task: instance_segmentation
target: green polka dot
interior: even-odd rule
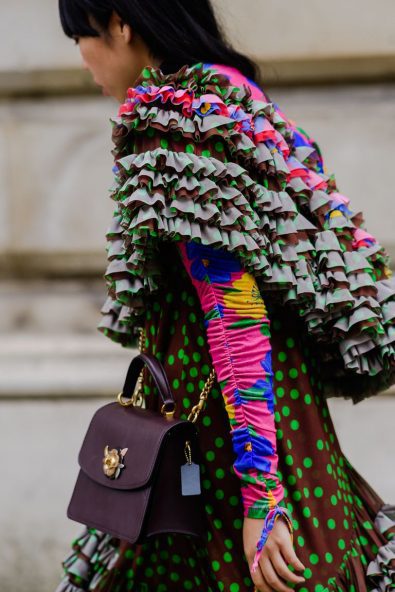
[[[294,400],[297,400],[299,398],[300,394],[298,390],[296,389],[291,389],[290,393],[290,397]]]
[[[300,425],[298,420],[294,419],[292,421],[291,419],[290,425],[292,430],[298,430]]]
[[[192,367],[189,372],[191,377],[194,378],[196,378],[198,375],[198,371],[196,367]]]
[[[290,368],[288,372],[289,377],[293,379],[297,378],[298,374],[298,370],[295,368]]]
[[[212,567],[215,572],[216,570],[216,572],[220,570],[220,566],[221,567],[219,562],[215,560],[211,562]]]
[[[289,348],[293,348],[295,346],[295,342],[293,338],[287,338],[286,341],[286,346]]]
[[[305,374],[307,373],[307,367],[305,363],[303,362],[302,361],[301,367],[302,373]]]
[[[312,570],[310,568],[306,568],[302,573],[303,576],[307,579],[311,578],[312,576]]]
[[[322,497],[324,492],[322,487],[318,486],[314,488],[314,493],[315,497],[321,498]]]
[[[307,468],[311,468],[313,464],[313,462],[312,458],[308,457],[305,457],[303,460],[303,465]]]
[[[235,583],[231,583],[230,588],[229,587],[230,592],[239,592],[240,590],[239,584]]]
[[[302,511],[303,515],[308,518],[309,517],[311,516],[311,511],[309,507],[304,507]]]
[[[330,499],[331,500],[331,504],[333,505],[337,505],[338,501],[337,496],[333,494]]]
[[[284,396],[285,392],[284,388],[282,387],[278,387],[276,390],[276,396],[280,398]]]
[[[217,469],[215,474],[218,479],[222,479],[225,475],[225,471],[223,469],[219,468],[220,469]]]
[[[282,381],[284,376],[282,371],[276,371],[275,374],[275,379],[278,381]]]
[[[327,563],[332,563],[334,559],[333,556],[330,552],[326,552],[325,555],[325,559]]]
[[[237,496],[232,496],[229,498],[229,502],[231,506],[237,506],[239,502],[239,500]]]
[[[298,535],[297,540],[297,541],[299,545],[299,546],[303,547],[305,543],[305,541],[303,537],[304,536]]]
[[[290,414],[290,408],[288,406],[284,406],[281,411],[282,411],[283,416],[288,417]]]
[[[219,437],[217,437],[214,442],[216,447],[218,448],[222,448],[224,444],[224,442],[223,438]]]
[[[209,461],[213,461],[215,458],[215,453],[212,451],[207,451],[206,455],[206,459]]]
[[[308,393],[304,395],[304,402],[309,405],[312,403],[312,398],[310,394]]]
[[[318,518],[317,517],[313,517],[312,521],[315,528],[318,528],[320,523],[319,522]]]
[[[232,558],[233,560],[231,553],[227,552],[225,552],[223,556],[224,561],[227,563],[228,563],[232,562]]]
[[[336,523],[335,520],[331,518],[332,519],[328,519],[327,522],[328,528],[333,529],[337,528],[336,527]]]
[[[228,549],[232,549],[234,545],[233,544],[232,540],[230,539],[225,539],[224,543],[225,545]]]
[[[225,495],[223,490],[219,489],[215,491],[215,497],[220,500],[224,499]]]
[[[187,144],[185,148],[185,151],[188,153],[194,153],[195,149],[194,145],[192,144]]]
[[[287,354],[284,352],[279,352],[278,356],[278,360],[281,362],[285,362],[287,358]]]
[[[208,416],[204,416],[202,422],[205,427],[207,427],[211,425],[212,421],[210,417]]]
[[[224,150],[224,148],[223,143],[219,142],[216,142],[215,147],[216,151],[219,152],[223,152]]]
[[[178,389],[180,385],[180,383],[178,379],[175,379],[172,381],[172,385],[174,389]]]
[[[318,563],[319,561],[319,556],[315,553],[311,553],[309,557],[310,563],[312,563],[314,565]]]
[[[286,455],[285,458],[285,463],[290,466],[293,465],[293,457],[290,455]]]
[[[175,572],[171,572],[170,575],[170,579],[175,582],[180,580],[180,576],[179,574]]]
[[[324,446],[324,443],[322,439],[318,439],[320,440],[317,440],[316,445],[318,450],[323,450]]]

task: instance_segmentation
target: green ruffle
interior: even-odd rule
[[[237,255],[247,270],[255,276],[262,293],[279,304],[293,308],[304,322],[306,336],[321,350],[323,390],[326,397],[340,396],[352,399],[354,403],[388,388],[394,381],[395,352],[394,348],[395,288],[389,269],[389,257],[380,244],[355,249],[352,245],[353,228],[364,228],[361,212],[351,216],[338,211],[335,217],[325,215],[331,211],[331,193],[338,192],[334,177],[318,172],[315,146],[294,147],[292,128],[276,110],[272,102],[253,100],[248,86],[233,87],[227,77],[212,69],[197,64],[183,67],[175,74],[164,75],[159,68],[145,68],[117,117],[112,119],[115,165],[115,181],[110,191],[116,207],[108,233],[108,265],[105,275],[109,295],[102,309],[103,317],[98,329],[124,346],[135,346],[138,327],[153,294],[166,289],[166,270],[160,258],[160,242],[192,240],[231,251]],[[254,141],[253,124],[263,117],[275,131],[277,147],[265,140]],[[305,183],[305,167],[314,172],[317,184],[315,189]],[[300,164],[301,174],[291,174],[289,157]],[[214,157],[204,148],[220,143],[221,153]],[[235,114],[250,124],[250,132],[242,128]],[[188,151],[190,141],[195,147]],[[290,151],[285,156],[284,145]]]
[[[91,590],[95,590],[106,574],[114,568],[119,556],[119,540],[94,528],[85,527],[77,538],[72,543],[72,552],[63,562],[64,576],[60,582],[55,592],[85,592]]]

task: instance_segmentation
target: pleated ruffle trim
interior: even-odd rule
[[[107,573],[112,570],[117,561],[119,556],[119,552],[117,544],[113,544],[115,541],[119,543],[119,539],[114,539],[112,536],[92,528],[85,527],[78,538],[72,544],[72,552],[62,563],[64,570],[64,576],[55,592],[84,592],[94,590],[99,584]]]
[[[255,277],[261,290],[279,304],[292,308],[303,320],[307,334],[321,351],[323,388],[325,397],[342,396],[357,402],[389,387],[394,382],[395,350],[394,346],[395,288],[386,251],[364,227],[362,212],[354,212],[347,197],[339,193],[334,176],[325,174],[319,147],[264,95],[261,100],[254,99],[249,85],[234,86],[217,65],[209,66],[199,63],[165,76],[159,68],[145,68],[115,118],[111,118],[115,179],[110,195],[117,205],[107,235],[108,266],[105,275],[108,293],[98,330],[126,347],[135,345],[137,328],[153,294],[166,287],[166,270],[160,258],[161,241],[192,240],[232,251]]]

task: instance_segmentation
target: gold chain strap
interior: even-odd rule
[[[212,369],[199,396],[198,403],[192,407],[192,409],[188,416],[188,420],[195,424],[206,402],[215,380],[215,370]],[[136,387],[132,396],[128,401],[123,401],[121,392],[118,396],[118,402],[125,407],[131,405],[142,406],[144,401],[143,390],[143,375],[144,367],[140,373],[136,385]],[[141,327],[139,338],[139,349],[142,354],[144,351],[144,329]]]

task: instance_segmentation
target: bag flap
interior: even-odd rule
[[[196,433],[196,428],[193,423],[185,420],[177,419],[168,420],[158,413],[137,407],[124,407],[114,401],[98,409],[94,415],[89,426],[79,453],[78,460],[80,468],[92,479],[102,485],[117,489],[133,489],[141,487],[147,484],[152,476],[162,442],[173,431],[189,423],[191,431]],[[106,445],[111,454],[111,449],[127,449],[122,460],[119,455],[112,453],[116,461],[120,460],[123,465],[117,478],[110,478],[103,472],[103,463]]]

